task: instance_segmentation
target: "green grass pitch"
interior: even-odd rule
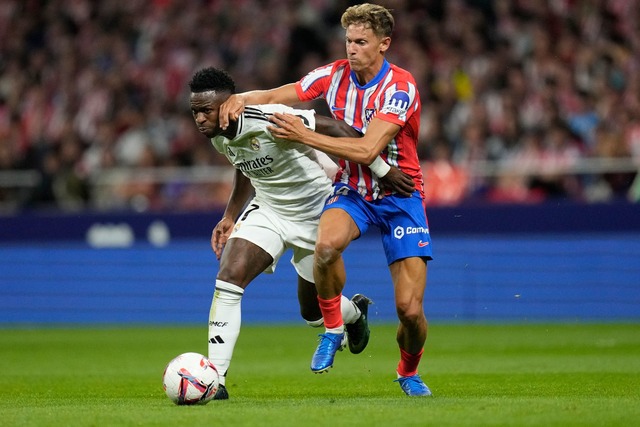
[[[0,426],[422,426],[636,426],[640,419],[640,324],[578,324],[442,325],[433,323],[420,372],[435,395],[430,398],[408,398],[393,381],[399,353],[395,343],[395,325],[373,324],[370,345],[361,355],[352,355],[346,350],[337,354],[334,368],[327,374],[313,375],[308,368],[319,330],[300,325],[243,325],[227,384],[232,399],[193,407],[177,407],[165,397],[160,381],[165,364],[180,352],[193,351],[206,353],[206,327],[46,328],[0,329]]]

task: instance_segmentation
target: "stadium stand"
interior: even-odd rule
[[[205,210],[225,204],[228,193],[228,169],[193,126],[187,102],[187,78],[197,68],[211,64],[231,71],[241,90],[272,87],[298,78],[313,67],[344,55],[339,16],[350,1],[314,2],[244,0],[238,1],[112,0],[104,3],[87,0],[4,0],[0,5],[0,213],[10,213],[27,209],[133,209],[138,211]],[[640,180],[635,178],[640,158],[640,3],[630,0],[564,0],[556,1],[488,0],[411,0],[381,3],[393,7],[396,20],[392,61],[412,71],[420,85],[424,106],[420,153],[426,174],[430,206],[475,202],[534,203],[558,199],[589,202],[640,201]]]

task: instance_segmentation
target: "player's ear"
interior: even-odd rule
[[[383,54],[389,49],[391,41],[391,38],[389,37],[384,37],[380,39],[379,46],[380,52]]]

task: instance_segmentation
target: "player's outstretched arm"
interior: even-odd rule
[[[415,190],[415,184],[411,176],[394,167],[387,164],[378,156],[374,162],[385,166],[380,169],[376,169],[373,165],[369,165],[378,178],[380,183],[384,188],[404,197],[410,197]],[[319,115],[316,115],[316,132],[333,137],[362,137],[361,133],[343,121]]]
[[[269,90],[255,90],[231,95],[225,102],[220,105],[219,114],[219,122],[221,129],[226,130],[231,120],[235,121],[244,110],[246,105],[269,104],[281,104],[290,105],[300,102],[295,88],[295,84],[291,83]]]
[[[235,221],[242,209],[253,193],[254,190],[249,179],[236,169],[233,188],[223,216],[213,229],[211,239],[211,246],[218,260],[221,258],[222,252],[235,224]]]
[[[302,143],[336,157],[366,165],[370,165],[394,137],[400,129],[398,125],[374,118],[370,124],[365,135],[360,138],[346,137],[333,137],[320,134],[309,129],[303,124],[300,118],[292,114],[274,113],[269,120],[275,125],[267,127],[274,137],[280,138]]]

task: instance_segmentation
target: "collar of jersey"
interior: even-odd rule
[[[243,111],[238,117],[233,135],[227,134],[224,135],[226,139],[232,140],[234,139],[241,134],[241,130],[244,125],[244,119],[245,121],[244,113]]]
[[[390,67],[390,65],[386,59],[384,59],[381,69],[373,79],[364,85],[359,85],[356,74],[352,69],[351,74],[351,79],[357,87],[359,89],[366,89],[373,86],[378,84],[383,78],[388,71]]]

